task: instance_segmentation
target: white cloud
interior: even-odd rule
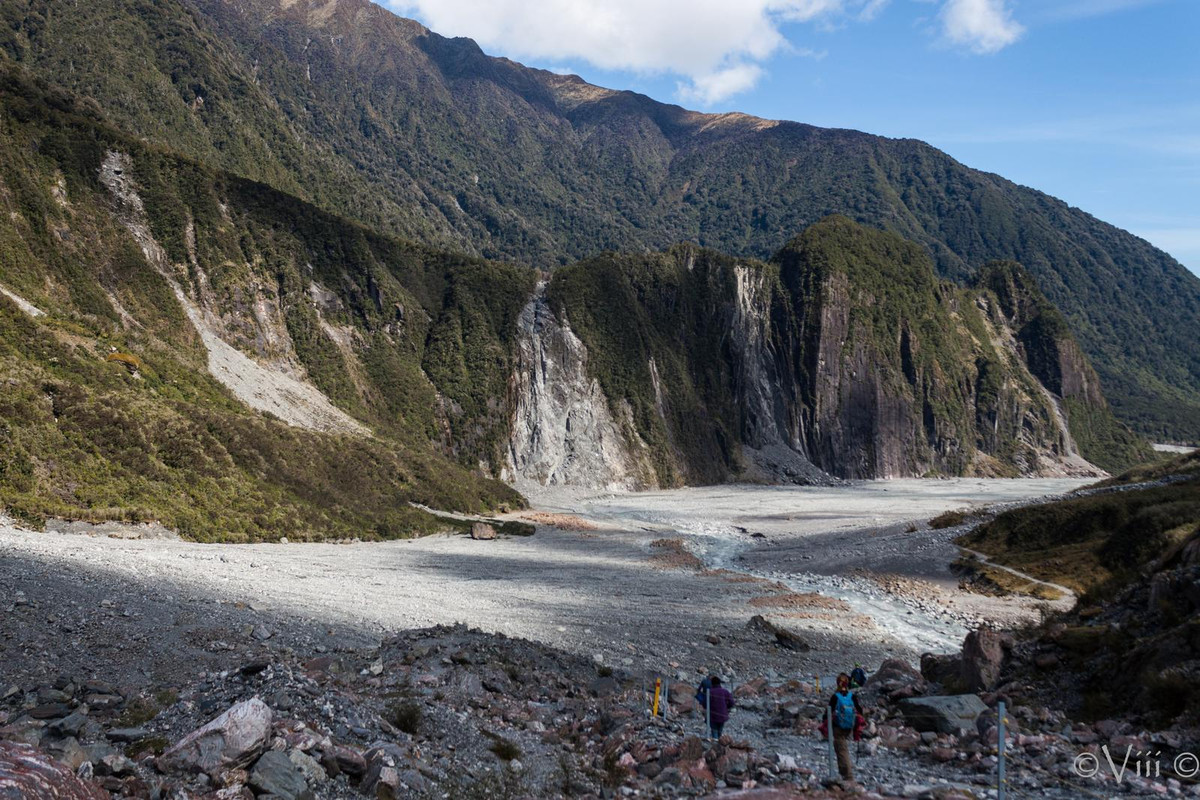
[[[1013,19],[1005,4],[1005,0],[946,0],[940,15],[944,33],[948,40],[957,45],[964,46],[977,53],[983,54],[996,52],[1013,43],[1023,34],[1025,28]]]
[[[678,93],[681,99],[695,102],[707,106],[751,88],[755,85],[763,73],[762,67],[752,63],[738,63],[705,75],[694,77],[687,83],[679,82]]]
[[[680,98],[710,105],[753,87],[764,73],[762,64],[773,55],[791,49],[779,26],[788,23],[828,22],[844,18],[866,20],[875,17],[888,0],[539,0],[387,0],[398,12],[415,15],[437,32],[449,36],[471,36],[485,49],[518,58],[557,62],[579,59],[604,69],[680,75]],[[804,48],[789,50],[804,55]]]

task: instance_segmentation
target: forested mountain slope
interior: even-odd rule
[[[645,252],[686,240],[737,256],[768,257],[796,233],[832,212],[899,233],[928,250],[940,275],[965,283],[989,259],[1020,261],[1064,315],[1101,376],[1116,414],[1148,435],[1175,439],[1200,436],[1200,280],[1150,244],[1046,195],[964,166],[924,143],[729,114],[705,115],[487,56],[469,39],[447,39],[362,0],[98,0],[13,0],[1,9],[0,53],[88,98],[120,127],[237,175],[258,180],[380,230],[459,250],[546,267],[564,264],[606,250]]]

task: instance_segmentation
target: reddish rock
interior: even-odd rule
[[[712,772],[708,767],[704,759],[701,758],[687,766],[685,774],[693,787],[702,787],[710,789],[715,787],[716,780]]]
[[[332,777],[342,773],[356,779],[364,775],[367,769],[367,762],[361,753],[348,747],[337,745],[331,745],[323,749],[320,763]]]
[[[19,798],[23,800],[107,800],[108,794],[97,786],[79,779],[63,765],[39,752],[29,745],[0,741],[0,798]]]
[[[931,748],[931,756],[937,761],[945,763],[954,760],[956,756],[956,752],[953,748],[939,746]]]
[[[990,690],[997,684],[1006,654],[1011,650],[1013,643],[1011,635],[988,629],[979,629],[969,633],[965,639],[962,650],[962,676],[967,692],[981,692]]]

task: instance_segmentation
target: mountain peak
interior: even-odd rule
[[[391,234],[475,254],[551,269],[605,250],[656,252],[684,240],[737,256],[767,258],[797,232],[832,213],[895,233],[925,249],[940,276],[967,284],[982,263],[998,258],[1021,262],[1073,328],[1112,393],[1114,408],[1145,429],[1176,439],[1200,437],[1200,367],[1193,343],[1200,334],[1200,280],[1153,246],[1064,204],[990,174],[970,169],[926,144],[734,114],[705,114],[487,55],[470,39],[449,39],[364,0],[166,0],[136,6],[45,0],[45,15],[7,4],[0,27],[0,49],[40,76],[99,102],[113,123],[134,134],[237,175],[257,180]]]

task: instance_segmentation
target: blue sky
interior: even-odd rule
[[[574,72],[599,85],[633,90],[700,110],[738,110],[761,116],[926,140],[966,164],[1047,192],[1153,242],[1200,275],[1200,0],[540,0],[391,0],[390,7],[444,34],[474,37],[488,51],[543,68]]]

